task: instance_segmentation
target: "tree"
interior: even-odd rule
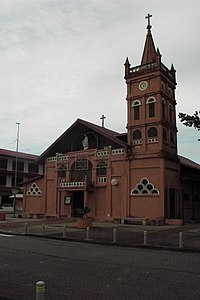
[[[178,117],[179,117],[181,122],[186,126],[189,127],[193,127],[198,130],[200,130],[200,111],[195,111],[194,115],[190,115],[185,113],[179,113]]]

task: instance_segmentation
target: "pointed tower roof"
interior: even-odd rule
[[[142,57],[141,64],[142,65],[154,62],[155,60],[156,55],[156,51],[153,39],[151,32],[151,28],[152,26],[150,24],[150,18],[153,16],[149,14],[144,18],[148,19],[147,32],[145,44]]]

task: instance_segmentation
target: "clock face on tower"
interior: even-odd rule
[[[142,91],[144,91],[146,88],[147,90],[148,84],[146,81],[143,81],[139,83],[139,89]]]

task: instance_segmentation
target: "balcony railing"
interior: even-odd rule
[[[76,188],[85,187],[85,182],[67,182],[62,179],[60,183],[60,187],[63,188]]]

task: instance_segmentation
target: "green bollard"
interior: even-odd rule
[[[36,300],[45,300],[45,283],[43,281],[40,281],[36,282]]]

